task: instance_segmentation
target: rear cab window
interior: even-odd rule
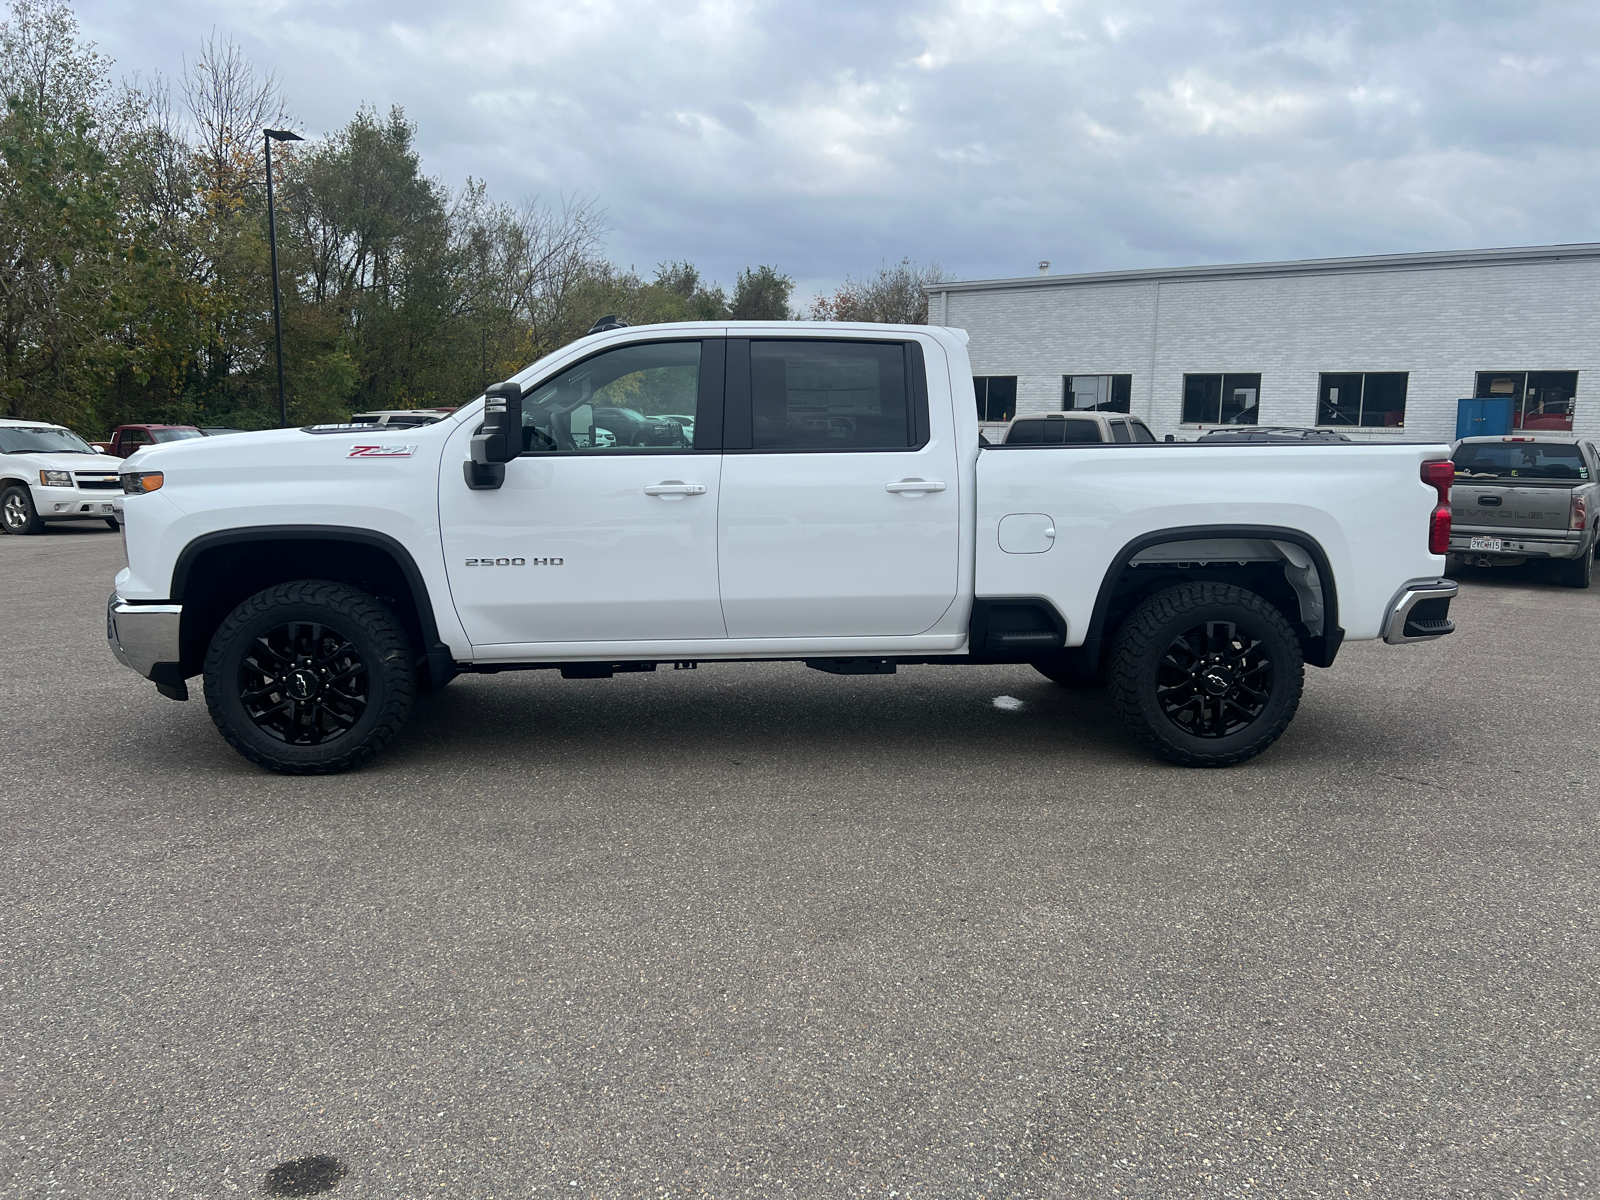
[[[1102,439],[1099,423],[1092,419],[1080,419],[1056,417],[1019,418],[1012,423],[1005,440],[1006,445],[1047,445],[1100,443]]]
[[[1509,441],[1497,443],[1468,443],[1459,445],[1453,456],[1456,479],[1505,479],[1590,480],[1591,472],[1578,444]]]
[[[724,449],[774,452],[831,451],[902,451],[919,449],[928,443],[929,418],[924,360],[920,343],[795,337],[791,339],[728,339],[728,387]]]

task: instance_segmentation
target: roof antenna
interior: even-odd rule
[[[1040,276],[1044,276],[1048,275],[1051,264],[1049,260],[1040,260],[1038,264],[1038,268]]]
[[[628,327],[629,323],[614,314],[609,314],[600,318],[587,333],[591,335],[602,332]]]

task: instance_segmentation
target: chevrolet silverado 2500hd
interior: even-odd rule
[[[1441,577],[1449,533],[1449,448],[1425,445],[1042,444],[981,448],[964,333],[920,326],[723,323],[605,329],[569,345],[433,425],[413,428],[306,427],[150,448],[124,468],[127,562],[108,604],[108,639],[117,657],[178,700],[198,674],[219,732],[246,757],[280,772],[331,772],[364,764],[397,734],[419,686],[440,687],[456,673],[549,667],[575,679],[711,660],[795,660],[837,674],[889,674],[903,664],[1028,663],[1069,686],[1108,683],[1127,724],[1154,751],[1181,764],[1226,766],[1261,752],[1281,734],[1300,702],[1304,662],[1329,667],[1343,639],[1429,640],[1449,633],[1454,583]]]

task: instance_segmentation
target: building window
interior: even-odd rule
[[[1329,426],[1403,427],[1408,373],[1322,373],[1320,379],[1317,425]]]
[[[1130,412],[1132,375],[1065,375],[1063,379],[1063,411],[1087,411]]]
[[[1016,414],[1017,376],[974,376],[974,383],[978,418],[980,422],[1009,422]]]
[[[1512,398],[1512,427],[1518,429],[1557,431],[1572,430],[1578,372],[1520,372],[1494,371],[1478,373],[1475,394],[1479,398],[1507,396]]]
[[[1260,378],[1258,374],[1185,374],[1182,422],[1188,424],[1220,424],[1243,425],[1258,423]]]

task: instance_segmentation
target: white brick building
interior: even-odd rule
[[[1600,243],[1020,278],[944,284],[930,288],[930,322],[968,330],[973,370],[991,421],[1005,415],[1014,388],[1014,415],[1079,407],[1125,408],[1144,418],[1157,433],[1189,437],[1218,423],[1337,427],[1355,437],[1448,440],[1456,435],[1459,399],[1498,396],[1514,427],[1600,434]]]

